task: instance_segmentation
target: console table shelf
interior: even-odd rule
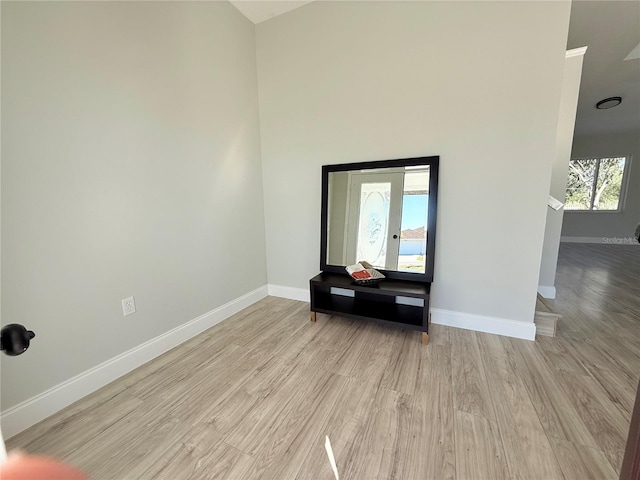
[[[349,276],[325,272],[318,275],[310,280],[311,306],[310,304],[311,320],[315,321],[316,312],[378,322],[387,325],[408,329],[418,330],[422,332],[422,343],[428,343],[428,322],[430,283],[426,283],[396,280],[385,280],[374,286],[365,286],[356,284]]]

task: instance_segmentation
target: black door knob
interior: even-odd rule
[[[392,238],[395,239],[399,238],[398,237],[397,233],[396,235],[395,233]]]
[[[9,324],[2,328],[0,332],[0,349],[10,356],[14,356],[22,354],[30,346],[30,340],[35,337],[35,333],[26,329],[23,325],[17,324]]]

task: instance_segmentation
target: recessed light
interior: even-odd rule
[[[617,106],[622,103],[621,102],[622,98],[618,96],[616,97],[610,97],[602,100],[596,103],[596,108],[599,109],[607,109],[612,108]]]

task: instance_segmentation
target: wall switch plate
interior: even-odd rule
[[[135,301],[133,296],[121,300],[122,301],[122,305],[124,317],[125,316],[132,314],[136,312]]]

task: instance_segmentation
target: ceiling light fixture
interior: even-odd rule
[[[598,109],[607,109],[615,107],[621,104],[622,98],[618,96],[614,97],[610,97],[602,100],[596,103],[595,107]]]

